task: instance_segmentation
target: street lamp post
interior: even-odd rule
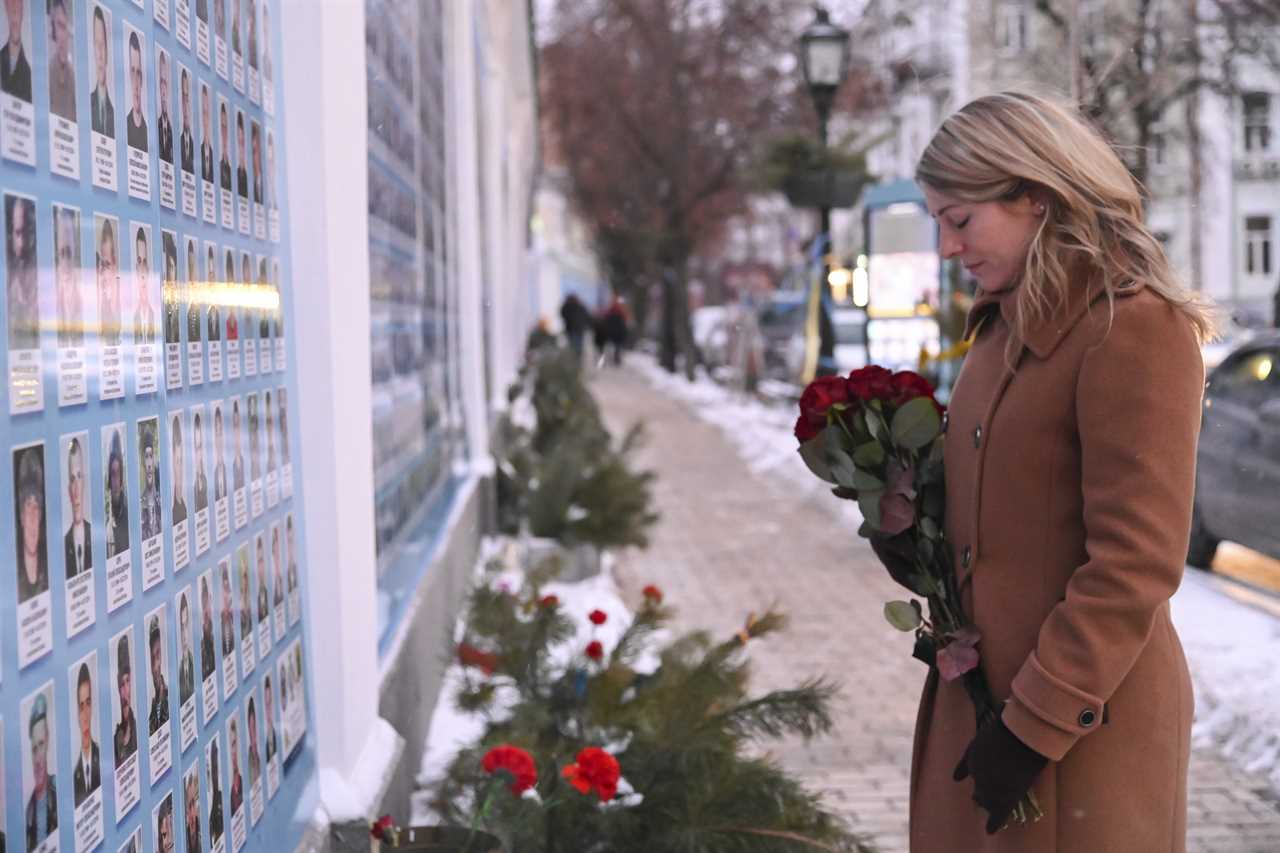
[[[845,76],[849,57],[850,32],[831,23],[826,9],[820,4],[815,4],[815,19],[800,37],[800,52],[803,74],[818,117],[820,139],[824,153],[828,145],[828,119],[835,96]],[[820,342],[817,375],[828,375],[834,371],[834,329],[827,308],[826,285],[830,270],[829,258],[831,253],[830,199],[824,197],[820,206],[820,244],[823,249],[823,271],[819,284],[819,314],[818,331]],[[827,182],[830,187],[832,171],[827,168]]]

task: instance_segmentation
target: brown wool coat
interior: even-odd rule
[[[959,682],[945,683],[932,671],[921,699],[911,768],[911,853],[1182,853],[1185,849],[1187,771],[1193,699],[1189,674],[1167,603],[1182,577],[1189,534],[1204,366],[1190,321],[1152,291],[1135,284],[1114,301],[1114,317],[1104,296],[1078,300],[1029,332],[1010,372],[1005,357],[1015,299],[1009,294],[979,295],[968,325],[981,328],[953,391],[946,436],[947,528],[961,578],[964,607],[981,632],[982,666],[1013,734],[1051,760],[1033,786],[1046,818],[986,836],[986,813],[972,801],[972,780],[953,782],[952,772],[975,731],[973,709]]]

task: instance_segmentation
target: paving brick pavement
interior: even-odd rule
[[[658,583],[676,609],[676,628],[706,628],[718,635],[737,630],[748,613],[775,604],[791,617],[789,630],[752,646],[753,690],[793,687],[801,678],[826,674],[844,683],[833,709],[834,731],[808,744],[798,741],[771,745],[770,753],[797,774],[884,853],[905,852],[909,766],[915,709],[924,676],[923,666],[909,657],[909,638],[890,629],[882,617],[882,604],[900,593],[853,531],[835,525],[836,500],[823,492],[798,490],[794,481],[770,472],[752,473],[719,428],[696,417],[686,405],[655,390],[638,373],[625,369],[594,373],[593,387],[615,432],[638,418],[648,424],[648,441],[638,457],[641,464],[658,472],[654,494],[661,517],[648,550],[619,555],[617,577],[626,598],[639,602],[642,585]],[[1197,749],[1192,756],[1188,849],[1192,853],[1275,853],[1280,850],[1280,801],[1261,779],[1234,768],[1211,751]]]

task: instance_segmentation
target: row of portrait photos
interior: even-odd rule
[[[59,485],[46,483],[47,458],[44,442],[25,443],[12,450],[19,668],[24,668],[52,652],[54,612],[50,582],[51,567],[64,581],[65,634],[70,639],[96,623],[99,610],[94,568],[104,566],[106,611],[112,613],[134,600],[134,562],[141,562],[143,592],[165,581],[165,533],[172,549],[174,573],[180,572],[214,546],[293,495],[293,471],[288,434],[287,388],[279,387],[171,411],[166,417],[152,416],[137,419],[130,442],[126,422],[104,425],[100,432],[100,455],[94,465],[94,446],[87,431],[64,434],[58,442]],[[284,601],[286,592],[280,583],[282,554],[288,558],[290,623],[301,617],[297,586],[293,516],[290,512],[285,521],[258,535],[259,597],[266,601],[266,540],[269,535],[276,600]],[[60,499],[60,523],[53,527],[47,511],[49,486]],[[90,474],[101,471],[97,502]],[[49,530],[55,531],[63,548],[49,545]],[[136,467],[129,466],[130,447],[136,447]],[[212,436],[211,463],[206,429]],[[248,600],[247,581],[240,593]]]
[[[64,692],[52,679],[24,698],[18,710],[25,845],[7,846],[5,829],[0,826],[0,849],[24,849],[31,853],[60,853],[62,837],[59,815],[71,814],[75,853],[88,853],[102,845],[105,835],[104,779],[114,798],[113,821],[117,827],[131,821],[141,799],[143,768],[140,746],[145,743],[147,786],[160,792],[150,815],[153,849],[166,853],[175,851],[177,825],[175,793],[181,802],[186,853],[240,851],[280,787],[288,759],[301,743],[307,726],[302,639],[298,636],[273,657],[260,656],[257,676],[250,656],[238,694],[234,651],[222,658],[231,675],[222,679],[226,720],[211,728],[210,693],[216,711],[218,694],[210,571],[200,577],[203,618],[198,663],[192,637],[190,588],[183,589],[177,598],[179,735],[181,772],[172,774],[174,745],[170,685],[171,668],[164,603],[146,614],[140,639],[132,624],[111,638],[107,649],[108,681],[103,682],[99,651],[94,649],[69,667]],[[55,702],[69,701],[68,747],[60,747],[56,723]],[[69,748],[72,760],[71,794],[57,778],[58,758]],[[119,850],[142,853],[143,821],[139,819]],[[235,643],[231,612],[224,598],[222,614],[222,650]],[[111,708],[111,749],[102,747],[100,701]],[[197,739],[196,704],[203,705],[204,747],[191,750]],[[138,681],[132,676],[144,653],[137,642],[144,643],[147,670]],[[0,767],[0,824],[4,812],[4,768]],[[225,592],[229,559],[218,565]],[[149,699],[138,697],[135,685],[145,683]],[[0,720],[0,764],[3,758],[4,726]],[[197,665],[204,681],[197,686]],[[146,706],[146,719],[137,715]]]
[[[168,391],[282,371],[287,369],[279,258],[272,254],[257,254],[161,228],[158,247],[151,224],[94,213],[91,227],[78,208],[55,203],[40,213],[34,198],[4,193],[10,415],[38,412],[45,408],[43,341],[56,342],[58,405],[83,405],[90,397],[90,375],[97,374],[96,396],[103,401],[125,397],[127,376],[131,370],[135,395],[155,394],[162,381]],[[41,265],[37,250],[38,217],[44,214],[52,233],[52,265]],[[52,288],[42,285],[42,270],[52,268]],[[121,269],[126,258],[132,274],[122,277]],[[92,258],[92,270],[81,260]]]
[[[37,0],[34,5],[44,13],[44,50],[33,50],[31,0],[7,0],[4,4],[5,42],[0,51],[0,157],[30,166],[36,166],[36,112],[33,67],[46,69],[48,140],[51,172],[80,181],[82,126],[90,128],[90,168],[93,186],[116,191],[119,137],[125,142],[126,184],[130,197],[151,198],[151,151],[158,152],[161,203],[174,209],[177,192],[176,163],[182,172],[182,188],[194,204],[197,127],[193,101],[200,90],[200,178],[211,186],[214,180],[213,117],[209,83],[197,83],[192,69],[157,44],[153,48],[145,31],[124,18],[116,22],[110,6],[98,0]],[[195,0],[195,59],[268,114],[275,113],[270,4],[246,0]],[[172,33],[184,51],[191,53],[192,4],[185,0],[153,0],[155,23]],[[274,160],[271,134],[267,132],[267,173],[264,179],[261,129],[254,125],[253,183],[255,200],[274,199]],[[225,99],[219,98],[222,186],[229,190],[230,176],[229,116]],[[235,116],[241,196],[248,193],[244,114]],[[124,75],[123,97],[115,79],[118,62]],[[154,54],[155,90],[149,85]],[[175,94],[179,101],[175,134]]]

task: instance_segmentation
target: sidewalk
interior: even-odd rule
[[[833,733],[806,746],[800,742],[775,745],[773,756],[795,770],[883,852],[906,851],[907,790],[915,708],[924,676],[923,666],[909,657],[910,637],[891,630],[882,616],[882,604],[901,593],[855,534],[855,525],[840,521],[841,503],[783,467],[788,461],[748,466],[721,429],[696,416],[688,406],[661,393],[633,369],[595,372],[592,386],[615,433],[637,418],[646,421],[648,441],[639,456],[640,464],[658,471],[654,497],[661,516],[648,550],[619,556],[617,578],[627,600],[638,600],[644,584],[658,583],[677,612],[674,628],[706,628],[718,636],[738,629],[749,611],[759,612],[774,604],[790,616],[790,629],[751,647],[755,691],[792,686],[805,677],[829,675],[845,683],[833,710]],[[1280,850],[1280,802],[1263,780],[1235,769],[1209,750],[1196,750],[1192,758],[1188,850],[1197,853],[1263,853]],[[761,454],[776,454],[776,448],[761,447]]]

